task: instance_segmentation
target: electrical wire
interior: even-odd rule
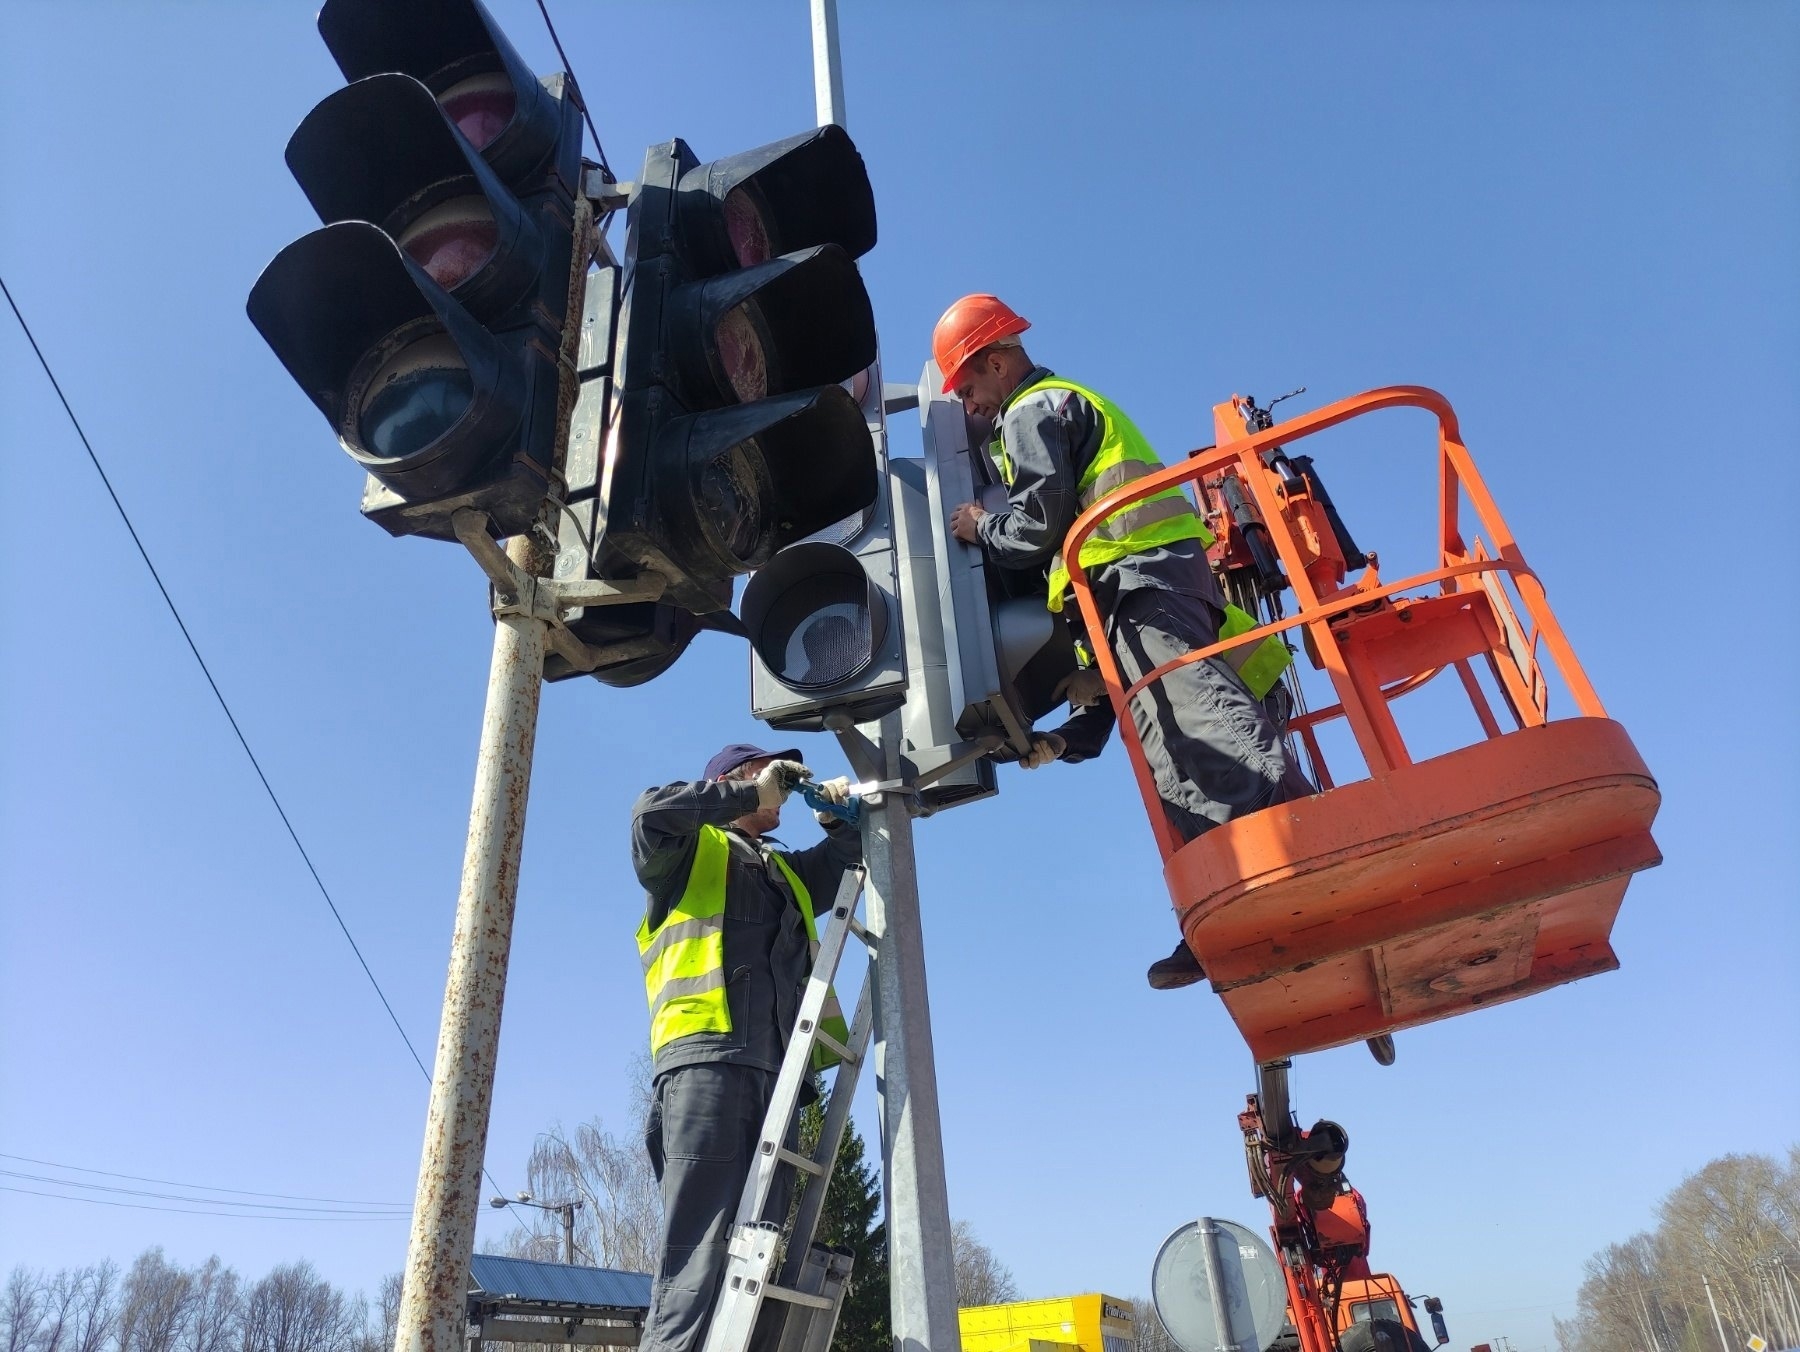
[[[177,1214],[232,1217],[247,1219],[338,1222],[356,1220],[394,1221],[408,1219],[405,1215],[380,1215],[365,1213],[350,1215],[291,1215],[270,1213],[215,1211],[117,1201],[108,1199],[72,1196],[0,1184],[0,1191],[58,1200]]]
[[[356,1209],[340,1207],[315,1207],[298,1204],[199,1197],[123,1187],[116,1184],[89,1183],[75,1180],[11,1170],[0,1170],[0,1176],[19,1180],[121,1195],[234,1207],[250,1212],[258,1210],[300,1212],[343,1215],[409,1215],[411,1208],[388,1204],[352,1204]]]
[[[369,1202],[360,1200],[264,1192],[211,1185],[199,1185],[178,1181],[65,1164],[55,1161],[0,1152],[1,1159],[67,1171],[162,1185],[198,1191],[229,1193],[241,1196],[301,1202],[337,1203],[350,1206],[389,1207],[403,1207],[408,1204],[396,1202]],[[85,1186],[69,1180],[73,1186]]]
[[[565,72],[579,89],[579,84],[559,37],[544,0],[535,0],[544,20],[551,39]],[[607,158],[596,127],[583,95],[581,102],[584,121],[593,139],[600,165],[608,179],[616,180]]]
[[[326,904],[388,1016],[427,1083],[431,1082],[431,1071],[425,1065],[359,947],[217,683],[62,388],[23,313],[2,276],[0,290],[11,309],[165,603],[257,777]],[[503,1191],[483,1166],[483,1174],[498,1193]]]

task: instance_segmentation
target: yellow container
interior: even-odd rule
[[[1064,1352],[1071,1347],[1086,1352],[1136,1352],[1136,1338],[1130,1302],[1096,1292],[1069,1297],[964,1308],[958,1311],[963,1352]]]

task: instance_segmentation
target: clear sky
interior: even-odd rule
[[[1309,386],[1297,409],[1391,381],[1442,389],[1599,689],[1662,781],[1664,866],[1633,883],[1615,935],[1622,972],[1405,1035],[1389,1071],[1355,1047],[1300,1063],[1295,1106],[1346,1123],[1381,1265],[1445,1300],[1455,1340],[1545,1345],[1591,1251],[1649,1224],[1659,1195],[1720,1152],[1782,1149],[1800,1132],[1800,1031],[1791,511],[1800,344],[1800,17],[1791,5],[881,5],[843,5],[848,121],[875,180],[882,242],[864,261],[891,379],[915,378],[937,313],[964,291],[996,290],[1033,319],[1033,356],[1119,400],[1168,456],[1210,441],[1214,401]],[[359,476],[243,315],[262,264],[315,222],[280,157],[291,128],[341,81],[313,27],[312,2],[11,0],[0,11],[0,265],[404,1025],[429,1055],[436,1024],[490,641],[481,575],[453,546],[390,539],[357,515]],[[9,315],[0,322],[0,633],[0,1152],[232,1189],[406,1203],[413,1189],[426,1089],[276,820]],[[1149,831],[1118,749],[1092,765],[1004,775],[1000,798],[920,823],[918,834],[952,1201],[1033,1294],[1143,1291],[1161,1237],[1202,1211],[1264,1224],[1247,1188],[1234,1118],[1251,1083],[1248,1055],[1210,993],[1152,994],[1141,972],[1175,937]],[[645,1036],[625,814],[642,787],[695,774],[719,743],[751,736],[743,652],[710,634],[666,677],[635,692],[569,683],[546,692],[488,1165],[513,1190],[536,1131],[594,1116],[624,1125],[627,1062]],[[802,130],[813,120],[806,4],[560,4],[552,5],[615,168],[633,177],[645,143],[681,134],[706,159]],[[0,1194],[0,1267],[126,1259],[153,1242],[189,1262],[215,1251],[249,1272],[304,1255],[335,1280],[368,1288],[403,1259],[404,1222],[253,1222]],[[1358,541],[1399,562],[1426,537],[1424,424],[1401,417],[1320,453]],[[556,62],[531,0],[498,0],[494,10],[540,70]]]

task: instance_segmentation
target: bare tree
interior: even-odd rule
[[[1002,1263],[988,1246],[977,1238],[970,1223],[963,1219],[952,1223],[954,1277],[958,1308],[1005,1303],[1018,1298],[1017,1286],[1010,1269]]]
[[[1779,1345],[1800,1345],[1800,1299],[1795,1299],[1794,1272],[1800,1269],[1800,1146],[1784,1162],[1768,1156],[1730,1155],[1715,1159],[1668,1193],[1660,1204],[1658,1229],[1601,1250],[1588,1262],[1573,1319],[1556,1321],[1557,1338],[1564,1352],[1692,1352],[1713,1347],[1716,1335],[1708,1289],[1729,1332],[1725,1341],[1739,1347],[1756,1333]]]
[[[188,1314],[178,1345],[181,1352],[229,1352],[237,1341],[240,1328],[242,1299],[238,1274],[214,1255],[192,1273],[192,1293]]]
[[[1130,1300],[1136,1338],[1137,1352],[1181,1352],[1179,1346],[1167,1331],[1155,1309],[1152,1299],[1148,1297],[1137,1297]]]
[[[377,1309],[379,1317],[379,1348],[390,1349],[395,1347],[403,1282],[403,1272],[396,1271],[383,1278],[378,1294]]]
[[[120,1276],[118,1267],[110,1259],[76,1272],[79,1296],[66,1343],[66,1352],[100,1352],[112,1342],[121,1314]]]
[[[193,1295],[193,1276],[185,1270],[167,1261],[160,1245],[141,1253],[124,1279],[123,1306],[119,1321],[119,1352],[175,1352]]]
[[[606,1130],[598,1117],[581,1124],[568,1136],[559,1125],[538,1136],[526,1169],[529,1188],[537,1199],[547,1202],[581,1200],[575,1223],[577,1260],[637,1272],[653,1271],[657,1258],[662,1220],[660,1191],[643,1141],[652,1097],[650,1059],[642,1053],[632,1061],[632,1110],[629,1131],[623,1140]],[[543,1261],[560,1261],[563,1255],[561,1216],[523,1207],[530,1217],[502,1241],[502,1252]]]
[[[352,1352],[364,1311],[316,1273],[309,1262],[301,1261],[278,1266],[250,1288],[243,1301],[242,1352]]]
[[[29,1352],[34,1347],[45,1318],[44,1284],[42,1278],[20,1265],[11,1270],[3,1295],[0,1299],[0,1348],[7,1352]]]

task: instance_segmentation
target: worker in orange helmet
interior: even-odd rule
[[[976,294],[955,301],[938,322],[931,341],[945,392],[957,396],[969,416],[994,427],[989,447],[1008,495],[1007,510],[990,513],[974,502],[955,506],[949,523],[957,539],[978,547],[997,566],[1042,574],[1050,610],[1061,611],[1070,580],[1061,545],[1079,513],[1107,494],[1162,466],[1144,436],[1115,403],[1033,362],[1018,337],[1030,323],[994,295]],[[1189,841],[1211,827],[1311,791],[1261,702],[1281,673],[1279,665],[1259,691],[1224,658],[1185,665],[1133,700],[1132,716],[1168,819],[1178,836]],[[1086,571],[1124,681],[1132,683],[1156,667],[1219,640],[1227,606],[1204,553],[1213,538],[1183,492],[1173,488],[1111,514],[1083,547],[1077,565]],[[1104,698],[1076,713],[1055,732],[1034,733],[1026,768],[1097,756],[1112,730],[1114,713]],[[1151,987],[1170,990],[1202,979],[1202,968],[1184,942],[1147,972]]]

